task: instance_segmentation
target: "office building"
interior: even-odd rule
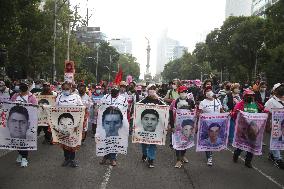
[[[81,43],[86,45],[91,48],[95,48],[97,44],[101,42],[106,40],[106,36],[100,31],[100,27],[88,27],[84,26],[82,27],[77,27],[75,32],[77,41]]]
[[[225,18],[227,19],[228,17],[233,16],[251,16],[251,10],[252,0],[226,0]]]
[[[121,38],[117,39],[112,39],[108,41],[112,47],[113,47],[121,54],[132,54],[132,43],[131,39],[127,38]]]

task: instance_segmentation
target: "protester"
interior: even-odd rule
[[[127,107],[127,99],[123,96],[125,95],[120,95],[120,89],[125,87],[126,90],[126,85],[125,83],[121,83],[123,87],[122,87],[119,89],[115,84],[113,87],[111,90],[111,91],[110,95],[106,95],[102,98],[100,103],[103,104],[105,104],[104,103],[109,105],[109,107],[117,108],[115,104],[115,103],[119,102],[122,105],[126,107]],[[112,166],[116,166],[117,164],[117,154],[115,153],[110,153],[106,155],[105,155],[101,161],[100,160],[100,164],[104,165],[108,163],[109,160]],[[121,117],[117,110],[113,110],[111,114],[116,114],[115,117],[116,118],[120,118],[116,120],[119,122],[122,121]],[[116,126],[113,132],[108,132],[109,134],[111,133],[115,133],[116,129],[121,128],[119,127],[123,125],[117,124],[117,128]],[[102,127],[106,130],[110,131],[109,128],[105,128],[106,126],[107,125],[102,125]],[[122,94],[125,94],[123,89]],[[104,116],[103,121],[105,121],[105,117]],[[104,124],[103,122],[102,124]]]
[[[93,135],[92,138],[95,138],[96,131],[97,125],[98,107],[98,103],[99,104],[101,99],[104,95],[104,91],[102,87],[99,85],[96,86],[94,83],[92,86],[92,92],[91,96],[93,104],[93,106],[91,110],[90,111],[90,118],[92,126],[92,131]]]
[[[29,80],[22,80],[19,86],[19,93],[15,93],[11,98],[12,103],[13,102],[22,103],[30,103],[34,105],[37,105],[38,103],[36,97],[28,90],[31,88],[32,84],[33,83]],[[19,150],[18,152],[19,154],[16,160],[16,162],[21,164],[21,167],[27,167],[28,165],[28,155],[29,151],[28,150],[24,151],[23,150]]]
[[[205,87],[204,92],[204,96],[206,96],[206,98],[200,102],[199,107],[199,113],[223,113],[224,111],[221,103],[219,99],[216,99],[216,98],[212,90],[212,86],[208,85],[208,82],[206,87],[205,88],[206,84],[203,86]],[[212,166],[213,164],[213,153],[210,151],[206,151],[207,164],[208,166]]]
[[[170,107],[169,116],[170,114],[170,123],[171,129],[174,134],[175,130],[175,126],[176,110],[179,109],[185,109],[189,110],[194,111],[195,107],[193,100],[189,99],[188,100],[187,87],[183,86],[180,86],[178,89],[179,97],[178,99],[173,101]],[[182,163],[187,163],[189,162],[187,158],[185,156],[186,150],[174,150],[176,151],[176,155],[177,161],[175,165],[176,168],[180,168],[182,167]]]
[[[0,102],[6,102],[10,100],[11,95],[12,91],[7,87],[6,86],[4,81],[0,81]]]
[[[240,85],[239,83],[235,83],[231,85],[231,92],[228,92],[225,97],[223,103],[224,110],[227,112],[232,112],[235,106],[235,105],[241,101],[240,90]],[[234,136],[235,126],[235,122],[233,118],[230,119],[229,137],[229,144],[232,144]]]
[[[80,95],[83,104],[86,108],[85,110],[85,114],[83,126],[82,141],[82,143],[83,145],[87,136],[88,124],[88,120],[90,112],[90,109],[93,104],[92,99],[87,95],[86,90],[86,85],[84,84],[80,84],[78,87],[79,97]]]
[[[164,96],[164,101],[168,103],[170,105],[174,99],[175,101],[179,96],[178,92],[177,91],[177,90],[179,86],[178,80],[174,80],[171,84],[170,87],[171,85],[171,89],[169,89],[165,97]]]
[[[248,89],[246,91],[245,89],[243,96],[244,94],[243,100],[236,104],[232,113],[232,117],[236,120],[237,115],[239,111],[242,111],[252,113],[259,113],[263,111],[264,109],[264,107],[260,104],[255,101],[255,96],[254,98],[255,93],[252,90]],[[246,167],[251,168],[252,168],[252,161],[253,155],[251,152],[247,152],[246,154],[245,165]],[[238,148],[234,151],[233,160],[236,163],[238,160],[238,158],[242,151],[242,150]]]
[[[260,82],[259,86],[259,90],[255,92],[255,101],[259,103],[264,106],[266,102],[270,99],[271,94],[267,89],[267,83],[263,81],[261,82]]]
[[[156,145],[154,144],[146,144],[142,143],[142,161],[144,162],[148,161],[148,167],[150,168],[154,168],[154,161],[156,157]],[[149,84],[147,88],[148,94],[148,96],[142,100],[141,99],[140,103],[147,104],[153,104],[164,105],[164,104],[161,99],[156,93],[156,86],[152,84]]]
[[[63,106],[83,106],[83,104],[80,96],[76,94],[71,92],[72,88],[71,87],[71,83],[66,82],[62,84],[62,91],[60,95],[59,94],[56,100],[56,104],[58,107]],[[68,166],[70,164],[71,167],[75,167],[74,168],[79,166],[77,162],[75,160],[75,155],[78,148],[75,148],[71,147],[61,144],[62,149],[63,147],[64,157],[65,159],[61,166],[65,167]]]
[[[268,117],[271,117],[272,110],[273,108],[277,108],[284,109],[284,84],[276,83],[273,88],[274,94],[265,104],[265,109],[269,111],[270,112],[270,116]],[[281,169],[284,169],[284,163],[281,156],[280,150],[271,150],[269,154],[269,159],[273,162],[275,166]],[[270,128],[271,126],[271,122],[269,122],[270,124]],[[282,128],[282,133],[283,131],[283,126]],[[283,136],[283,133],[282,134]]]
[[[43,144],[48,143],[52,145],[52,134],[50,128],[50,126],[48,125],[38,125],[37,133],[38,135],[38,137],[43,129],[44,133],[44,135],[45,141],[44,139]],[[46,82],[44,83],[43,84],[42,93],[41,91],[40,95],[48,95],[56,97],[57,95],[57,93],[53,91],[51,91],[50,84],[51,83]],[[38,104],[40,105],[44,105],[46,103],[41,103],[39,100]],[[44,107],[39,107],[42,108]]]

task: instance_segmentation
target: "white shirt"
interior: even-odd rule
[[[280,99],[275,96],[272,96],[265,104],[265,108],[271,112],[272,112],[272,108],[284,108],[284,102],[280,100]],[[282,102],[283,104],[280,103]]]
[[[199,106],[199,110],[200,108],[203,112],[204,113],[220,113],[222,106],[222,105],[219,99],[214,99],[213,101],[206,99],[204,99],[204,100],[200,102]],[[215,109],[214,107],[215,105]]]
[[[93,104],[92,99],[86,94],[85,94],[82,96],[81,97],[82,102],[87,109],[89,109]]]
[[[15,101],[17,103],[28,103],[28,99],[29,95],[28,94],[23,96],[19,95],[18,95]]]

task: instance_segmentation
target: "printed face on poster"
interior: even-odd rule
[[[264,113],[249,113],[240,111],[238,115],[236,122],[234,142],[233,141],[233,146],[252,153],[256,155],[261,155],[262,153],[262,143],[263,135],[268,115]]]
[[[284,109],[273,109],[272,112],[272,127],[270,143],[270,150],[284,150]]]
[[[74,73],[64,73],[64,80],[65,82],[74,83]]]
[[[81,106],[68,106],[64,107],[46,107],[46,108],[48,115],[48,120],[51,128],[53,139],[54,142],[58,143],[63,144],[69,147],[76,147],[80,145],[81,145],[83,126],[85,111],[85,107]]]
[[[21,150],[37,150],[37,123],[38,119],[37,114],[37,106],[26,104],[6,103],[6,102],[2,104],[1,113],[0,137],[0,149]]]
[[[103,156],[110,153],[117,153],[126,154],[127,152],[128,142],[129,128],[129,124],[127,118],[126,111],[124,111],[118,106],[101,105],[99,108],[98,113],[97,125],[96,136],[97,145],[96,146],[96,154],[99,156]]]
[[[190,110],[181,109],[177,109],[176,111],[175,130],[175,131],[172,135],[173,148],[177,150],[184,150],[192,147],[193,145],[194,147],[194,141],[196,120],[196,116],[195,112],[191,112]]]
[[[197,151],[219,151],[225,149],[227,146],[228,135],[229,117],[229,113],[209,114],[210,113],[206,114],[201,114],[200,117],[198,127],[197,149]]]
[[[65,64],[64,74],[65,73],[73,73],[74,75],[75,71],[75,66],[73,61],[67,61],[66,59]]]
[[[38,103],[39,106],[38,111],[38,126],[48,126],[48,116],[45,108],[43,107],[48,106],[55,106],[56,96],[50,95],[37,95]]]
[[[135,104],[134,123],[134,131],[132,139],[133,144],[134,143],[141,143],[152,144],[165,145],[166,129],[168,124],[169,108],[168,106],[162,105],[151,105],[139,104]]]

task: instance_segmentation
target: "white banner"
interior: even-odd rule
[[[0,149],[19,150],[37,150],[37,123],[38,119],[37,112],[38,111],[37,106],[29,104],[20,104],[14,103],[4,102],[0,110],[1,115],[0,126]]]
[[[120,96],[112,101],[110,95],[106,95],[108,96],[103,97],[100,105],[99,106],[97,123],[96,136],[96,152],[97,156],[102,156],[106,155],[110,153],[117,153],[126,154],[128,145],[129,125],[127,118],[127,103],[126,99]]]
[[[134,107],[134,129],[132,137],[132,142],[135,143],[154,144],[161,145],[165,145],[166,135],[166,130],[168,126],[169,114],[169,106],[163,105],[149,105],[136,103]]]

